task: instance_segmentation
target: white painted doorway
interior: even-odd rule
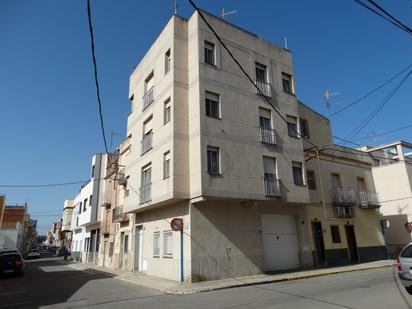
[[[143,252],[143,228],[141,225],[135,227],[135,242],[134,261],[134,271],[136,271],[140,272],[144,269],[142,269]]]

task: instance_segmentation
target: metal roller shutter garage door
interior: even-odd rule
[[[288,215],[261,215],[262,227],[262,233],[264,256],[264,271],[270,271],[299,268],[299,256],[295,217]]]

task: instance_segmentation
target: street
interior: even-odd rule
[[[349,308],[411,308],[405,301],[412,301],[412,296],[407,295],[403,288],[399,290],[393,276],[393,268],[389,267],[371,270],[346,273],[293,281],[236,288],[204,293],[179,296],[173,295],[167,295],[113,278],[112,276],[93,272],[76,270],[59,258],[45,258],[27,262],[25,277],[17,277],[0,279],[0,308],[91,308],[95,307],[104,308],[159,308],[163,307],[172,308]]]

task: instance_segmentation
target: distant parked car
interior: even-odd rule
[[[35,249],[31,249],[27,255],[27,259],[38,258],[40,257],[40,253],[38,249],[36,247]]]
[[[397,260],[398,275],[407,292],[412,295],[412,242],[408,244],[408,245],[404,247],[399,256]]]
[[[58,246],[49,246],[48,249],[49,252],[53,255],[56,253],[57,247]]]
[[[24,273],[24,262],[22,257],[19,251],[15,249],[0,249],[0,276],[10,274],[16,274],[22,276]]]

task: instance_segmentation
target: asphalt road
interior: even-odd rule
[[[89,271],[80,271],[63,264],[62,258],[48,258],[30,261],[26,265],[26,272],[24,277],[19,277],[0,279],[0,308],[138,308],[247,308],[302,308],[307,309],[314,308],[318,309],[327,308],[385,308],[396,309],[411,308],[412,298],[403,288],[399,289],[393,276],[393,269],[389,267],[381,269],[354,272],[286,282],[245,287],[181,296],[167,295],[113,278],[109,275],[99,274]]]

